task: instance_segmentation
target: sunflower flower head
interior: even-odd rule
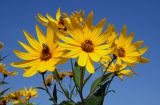
[[[48,87],[50,87],[51,86],[54,79],[54,76],[53,75],[49,75],[45,78],[45,82]]]
[[[74,17],[70,17],[70,23],[67,22],[69,21],[65,21],[66,26],[68,31],[69,36],[64,36],[60,33],[57,33],[58,37],[64,42],[59,42],[59,45],[69,51],[64,55],[64,57],[69,58],[78,58],[78,65],[86,68],[90,73],[94,73],[94,62],[99,62],[101,58],[102,57],[108,54],[112,51],[113,51],[113,47],[112,49],[109,44],[106,44],[107,37],[108,35],[107,33],[103,33],[102,31],[105,24],[106,19],[102,19],[97,25],[92,28],[90,27],[94,26],[92,24],[92,17],[93,12],[91,12],[88,17],[89,17],[87,21],[83,25],[77,21]]]
[[[63,50],[55,43],[54,42],[54,32],[52,35],[51,33],[47,31],[47,35],[44,35],[44,34],[38,25],[37,27],[36,25],[36,31],[38,39],[38,41],[34,38],[28,32],[24,31],[24,34],[29,43],[29,45],[26,44],[20,41],[19,40],[19,44],[26,50],[26,52],[22,52],[17,50],[14,50],[14,52],[17,56],[23,60],[22,62],[14,62],[10,64],[13,65],[11,66],[20,68],[25,69],[25,71],[23,75],[25,77],[29,77],[34,75],[37,73],[43,73],[47,71],[53,72],[55,69],[56,65],[62,63],[60,62],[64,62],[64,59],[61,59],[61,57],[63,54]]]
[[[38,94],[37,89],[30,87],[31,88],[27,90],[25,87],[23,90],[23,95],[25,98],[25,100],[28,100],[32,97],[37,97]]]
[[[64,13],[64,15],[62,14],[60,9],[59,7],[56,14],[56,18],[55,20],[52,16],[51,17],[48,13],[45,18],[43,15],[39,14],[38,15],[36,19],[43,25],[47,27],[49,27],[53,29],[54,30],[55,29],[54,25],[55,23],[57,27],[60,32],[65,33],[66,33],[67,30],[64,22],[65,21],[63,20],[68,18],[68,15]]]
[[[84,23],[85,19],[84,16],[85,14],[83,10],[78,11],[72,12],[71,16],[75,18],[76,21],[80,23]]]
[[[9,95],[7,95],[5,96],[0,98],[0,105],[5,105],[11,101],[11,97],[10,99]]]
[[[109,67],[107,71],[107,72],[111,72],[114,73],[115,76],[117,76],[122,80],[123,80],[123,76],[126,76],[131,77],[133,73],[134,74],[137,74],[135,72],[129,69],[126,69],[127,65],[128,64],[123,64],[121,65],[112,63]],[[109,65],[107,63],[103,65],[107,67]]]
[[[9,76],[13,76],[17,75],[17,72],[16,71],[12,71],[12,72],[6,70],[6,65],[1,63],[0,64],[0,74],[1,72],[4,76],[5,77]]]
[[[11,99],[11,100],[13,104],[17,104],[21,102],[24,102],[23,98],[22,100],[23,95],[23,91],[21,90],[16,90],[18,91],[14,91],[13,93],[8,94]]]
[[[117,40],[115,42],[116,48],[114,52],[115,57],[116,55],[117,60],[117,64],[127,63],[127,64],[131,66],[136,64],[137,63],[145,63],[149,61],[147,58],[142,57],[143,54],[147,51],[148,47],[146,47],[140,48],[140,47],[143,43],[143,41],[142,40],[132,43],[133,37],[134,37],[134,33],[133,32],[128,36],[126,36],[127,32],[126,31],[126,26],[124,26],[120,34],[119,38],[117,38]]]

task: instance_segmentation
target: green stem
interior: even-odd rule
[[[48,89],[45,81],[44,73],[40,74],[42,75],[42,77],[45,88],[46,93],[47,93],[52,100],[53,104],[57,105],[57,104],[53,99],[53,98]]]
[[[75,81],[75,77],[73,77],[73,79],[76,89],[77,90],[80,97],[83,103],[84,100],[83,97],[81,93],[81,91],[78,87]],[[74,67],[73,69],[73,63],[71,58],[70,60],[71,66],[73,74],[74,76],[74,69],[73,71]]]
[[[112,60],[111,60],[106,68],[106,69],[103,74],[103,77],[112,63],[116,58],[113,54],[113,56]]]
[[[89,79],[90,79],[93,74],[91,74],[85,79],[84,84],[85,85]],[[95,70],[95,72],[104,65],[102,64],[98,66]]]
[[[84,75],[85,71],[84,73],[84,67],[80,67],[81,69],[81,75],[80,88],[80,96],[83,103],[84,103],[83,92],[83,88],[84,84],[83,86]]]
[[[61,82],[58,80],[57,81],[60,87],[67,99],[70,99],[68,100],[73,101],[68,95],[63,87]]]
[[[115,75],[113,75],[108,84],[106,89],[106,93],[102,95],[104,96],[103,97],[105,97],[107,94],[110,87],[112,80],[113,82],[114,76]],[[101,105],[103,105],[104,98],[102,100],[102,101]]]

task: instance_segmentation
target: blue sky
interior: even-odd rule
[[[144,56],[150,59],[150,63],[139,65],[133,68],[140,75],[133,78],[126,78],[122,83],[119,79],[115,79],[110,89],[116,90],[116,94],[111,93],[106,99],[104,105],[160,105],[159,96],[160,98],[160,84],[157,82],[160,81],[160,75],[159,77],[160,71],[158,70],[159,64],[159,51],[157,45],[159,46],[160,34],[160,13],[159,15],[160,7],[160,0],[99,0],[13,0],[15,1],[7,0],[0,0],[0,41],[4,43],[5,47],[0,53],[1,55],[5,55],[10,54],[4,62],[9,65],[10,62],[15,61],[19,61],[19,59],[13,54],[12,50],[17,49],[22,50],[22,48],[18,45],[17,40],[20,40],[24,42],[27,42],[21,30],[26,30],[35,36],[35,25],[40,23],[36,21],[35,17],[37,13],[41,13],[44,15],[48,13],[54,16],[58,7],[60,7],[62,11],[69,13],[73,11],[81,9],[85,11],[86,14],[93,10],[94,12],[94,24],[95,24],[104,17],[107,18],[107,23],[111,23],[115,25],[117,32],[121,32],[120,31],[123,25],[127,25],[128,33],[135,32],[135,36],[134,40],[144,40],[144,44],[150,48]],[[10,82],[10,85],[14,91],[17,89],[22,88],[25,86],[29,87],[30,86],[36,86],[41,84],[41,80],[40,80],[38,75],[30,78],[22,78],[22,70],[10,67],[7,68],[12,70],[16,69],[20,74],[16,77],[6,79]],[[40,92],[39,96],[36,100],[32,100],[41,105],[48,104],[47,97],[44,93]]]

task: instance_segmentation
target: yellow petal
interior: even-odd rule
[[[126,39],[126,27],[125,25],[122,29],[122,30],[119,37],[117,47],[122,47],[123,46]]]
[[[17,42],[27,51],[33,53],[33,52],[36,53],[37,51],[30,46],[20,41]]]
[[[101,56],[93,52],[87,54],[90,56],[91,60],[93,60],[95,62],[99,62],[101,57]]]
[[[63,55],[63,57],[70,58],[77,58],[81,52],[81,51],[74,50],[76,51],[72,50],[74,51],[70,51]]]
[[[131,46],[130,45],[133,39],[134,35],[133,31],[127,38],[125,42],[125,47]]]
[[[34,65],[36,66],[33,66],[30,68],[26,70],[25,71],[23,74],[24,77],[30,77],[36,74],[37,73],[37,69],[38,65]]]
[[[131,56],[132,57],[125,57],[124,60],[125,62],[133,64],[131,63],[138,63],[139,59],[139,57],[135,57]]]
[[[97,46],[102,44],[107,41],[106,35],[104,34],[101,35],[96,37],[95,37],[93,41],[94,45]]]
[[[85,66],[88,58],[88,54],[84,52],[81,52],[79,55],[78,61],[78,65],[82,66],[83,68]]]
[[[117,64],[121,65],[122,63],[121,59],[118,57],[117,56],[116,63]]]
[[[106,49],[110,47],[110,44],[105,44],[103,45],[97,46],[93,49],[95,50],[99,50],[100,48],[101,50]]]
[[[93,16],[93,12],[92,10],[89,14],[86,22],[88,23],[86,23],[88,26],[90,30],[92,28]]]
[[[94,67],[93,63],[89,57],[86,64],[86,68],[89,73],[94,73],[95,70]]]
[[[38,14],[38,17],[36,17],[37,21],[39,21],[42,25],[47,26],[49,22],[48,19],[43,16],[44,15]]]
[[[75,50],[73,49],[81,50],[81,48],[80,47],[74,46],[67,44],[59,42],[58,43],[57,41],[58,45],[67,50]]]
[[[41,45],[45,43],[46,43],[46,39],[43,32],[42,31],[38,25],[36,25],[36,31],[38,39]]]
[[[61,11],[59,7],[56,14],[56,18],[59,22],[59,20],[61,16]]]
[[[106,22],[106,19],[105,18],[103,19],[94,27],[92,32],[93,34],[92,38],[94,41],[96,37],[101,34],[104,26]]]
[[[38,51],[41,51],[42,47],[41,45],[40,47],[40,45],[28,32],[24,31],[24,34],[29,43],[32,47]]]
[[[64,21],[67,28],[67,32],[72,38],[81,43],[82,41],[83,43],[82,36],[84,34],[80,34],[77,32],[77,28],[72,25],[74,24],[71,20],[69,21],[65,19]]]
[[[63,57],[61,56],[65,53],[63,52],[54,52],[52,56],[54,58],[58,58]]]
[[[142,40],[138,41],[137,41],[132,44],[137,48],[138,48],[142,45],[144,41]]]
[[[47,71],[47,65],[48,67],[47,62],[48,61],[42,61],[38,64],[40,65],[36,68],[38,71],[38,72],[42,73],[46,71]],[[48,65],[51,66],[53,65]]]
[[[11,63],[11,66],[21,68],[29,67],[36,64],[36,63],[40,62],[39,58],[38,60],[29,61],[15,62]]]
[[[131,52],[127,52],[125,56],[140,56],[141,55],[139,51],[135,51]]]
[[[47,43],[50,49],[53,50],[56,46],[54,39],[55,35],[54,33],[54,29],[49,25],[47,27]]]
[[[122,29],[121,34],[123,34],[126,38],[127,32],[127,26],[125,24]]]
[[[58,23],[53,17],[48,14],[46,15],[48,19],[52,22],[55,22],[57,25]]]
[[[41,54],[33,53],[27,53],[16,50],[14,50],[14,52],[16,55],[17,56],[23,60],[32,60],[39,59],[40,55]]]
[[[118,74],[124,75],[130,77],[132,76],[132,70],[122,70],[118,72],[120,73]]]
[[[66,43],[70,43],[69,44],[77,46],[81,46],[81,43],[80,43],[73,39],[68,37],[66,37],[60,33],[57,33],[58,37]]]
[[[148,58],[140,57],[139,62],[142,63],[148,63],[149,61],[149,59]]]
[[[138,49],[138,51],[140,54],[141,55],[145,53],[148,49],[148,47],[144,47],[140,49]]]

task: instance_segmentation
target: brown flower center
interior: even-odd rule
[[[81,45],[82,50],[86,52],[93,52],[94,48],[92,41],[88,40],[85,40]]]
[[[121,57],[125,57],[125,52],[124,48],[120,47],[119,49],[118,47],[118,56]]]
[[[47,60],[51,58],[52,57],[52,53],[50,52],[49,47],[45,44],[43,44],[43,47],[41,56],[41,60]]]
[[[67,29],[65,25],[64,18],[62,17],[59,18],[59,22],[58,22],[58,25],[60,25],[61,27],[58,27],[59,30],[67,31]],[[63,26],[63,27],[62,27]]]
[[[61,17],[60,16],[58,24],[65,26],[63,25],[65,25],[64,20],[64,19],[65,18]]]

